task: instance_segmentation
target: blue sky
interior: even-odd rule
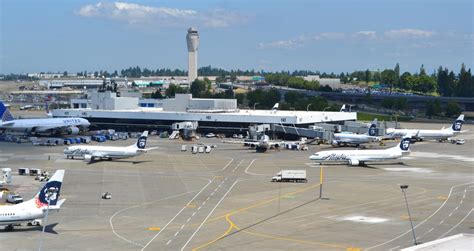
[[[227,69],[285,70],[304,69],[338,73],[368,68],[372,70],[391,68],[398,62],[402,71],[417,71],[422,63],[429,72],[441,65],[458,70],[462,62],[472,68],[474,44],[474,10],[473,1],[467,0],[440,1],[436,0],[426,1],[405,0],[395,1],[366,0],[348,1],[329,0],[325,1],[297,0],[290,1],[268,0],[251,0],[203,1],[181,0],[147,1],[121,1],[5,0],[0,2],[1,19],[0,56],[0,73],[22,73],[48,71],[118,70],[135,65],[152,69],[161,68],[186,68],[187,57],[185,37],[187,27],[196,26],[200,33],[199,66],[210,65]]]

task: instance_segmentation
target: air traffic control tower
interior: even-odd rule
[[[199,40],[199,36],[198,31],[194,28],[190,27],[188,30],[186,38],[187,42],[188,54],[188,79],[189,83],[193,82],[198,76],[197,72],[198,68],[197,63],[198,52]]]

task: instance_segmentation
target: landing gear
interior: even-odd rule
[[[12,224],[5,226],[5,231],[13,231],[14,228]]]

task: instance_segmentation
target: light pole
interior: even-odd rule
[[[309,103],[307,106],[307,111],[309,111],[309,107],[313,104]]]
[[[253,110],[255,110],[256,105],[260,103],[257,102],[255,104],[254,102]]]
[[[407,200],[406,193],[405,193],[408,187],[408,185],[400,185],[400,187],[404,195],[404,197],[406,204],[407,209],[410,222],[413,236],[414,241],[414,245],[415,245],[419,244],[417,243],[415,233],[409,208]]]
[[[40,240],[40,242],[38,250],[41,251],[43,242],[43,238],[45,230],[46,224],[47,226],[47,222],[49,211],[50,203],[51,199],[50,201],[51,196],[52,196],[57,192],[57,188],[53,187],[49,187],[47,192],[45,196],[47,201],[47,209],[45,217],[45,220],[43,224],[42,232]]]

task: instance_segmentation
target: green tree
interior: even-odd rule
[[[402,89],[408,90],[411,89],[410,81],[411,75],[409,72],[404,72],[400,77],[400,82],[399,87]]]
[[[205,81],[196,79],[196,80],[193,81],[190,87],[190,91],[194,98],[200,98],[205,97],[208,91],[208,83]]]
[[[157,90],[154,92],[152,92],[151,97],[151,98],[156,99],[162,99],[164,98],[162,94],[161,95],[161,90],[157,89],[159,90]]]
[[[165,95],[168,97],[174,97],[176,93],[185,93],[185,90],[179,86],[174,84],[170,84],[167,90],[165,91]]]
[[[290,91],[286,93],[284,97],[285,103],[286,101],[289,105],[293,106],[295,103],[304,98],[304,94],[303,96],[301,93],[293,91]]]
[[[365,72],[365,79],[364,79],[366,83],[369,83],[370,79],[370,72],[368,68]]]
[[[395,71],[390,69],[385,69],[381,74],[381,80],[383,84],[390,85],[390,92],[392,92],[394,84],[396,83],[398,78]]]
[[[473,79],[471,74],[471,70],[466,70],[466,68],[464,64],[463,63],[460,71],[458,85],[457,92],[457,96],[466,97],[473,97],[474,95],[474,79]]]
[[[462,111],[458,103],[454,101],[451,101],[447,104],[445,116],[450,117],[456,117],[460,115]]]
[[[415,76],[413,80],[414,81],[412,85],[413,85],[411,89],[415,91],[421,92],[425,94],[428,94],[432,92],[436,91],[436,86],[437,84],[435,79],[425,74],[426,75]]]

